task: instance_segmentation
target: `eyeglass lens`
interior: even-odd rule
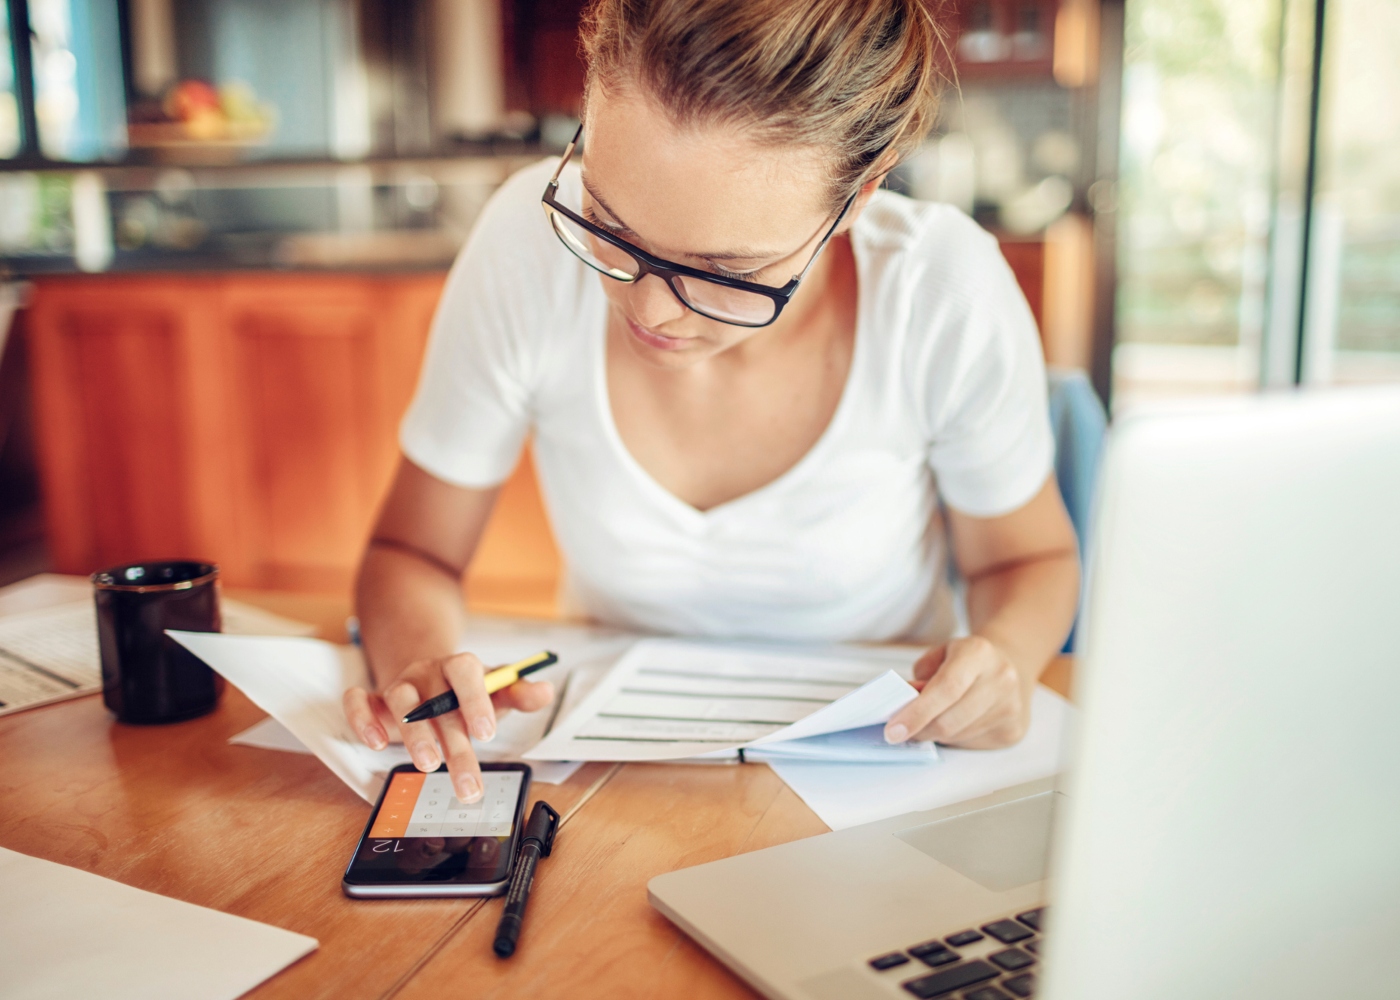
[[[560,212],[549,211],[550,218],[557,235],[567,248],[591,267],[619,280],[630,281],[636,277],[640,269],[636,260],[628,253],[597,237]]]
[[[710,282],[689,276],[676,276],[671,282],[683,300],[689,305],[712,318],[725,322],[744,324],[759,324],[768,322],[773,316],[776,309],[776,302],[768,296]]]
[[[688,276],[673,276],[668,282],[676,294],[687,306],[713,319],[743,325],[762,325],[773,318],[778,304],[769,296]],[[561,213],[550,211],[550,218],[557,235],[567,248],[592,268],[618,280],[629,281],[635,279],[640,270],[639,264],[631,254],[599,238]]]

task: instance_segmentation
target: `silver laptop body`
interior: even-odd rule
[[[1059,790],[1042,781],[941,810],[911,814],[659,876],[648,886],[652,904],[766,996],[788,1000],[858,1000],[944,996],[980,1000],[1032,994],[1056,1000],[1177,1000],[1190,997],[1400,997],[1390,950],[1400,939],[1400,390],[1366,389],[1202,403],[1122,419],[1112,435],[1102,480],[1075,694],[1083,712],[1074,765]]]

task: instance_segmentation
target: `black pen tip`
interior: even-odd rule
[[[516,946],[515,942],[507,938],[497,938],[493,944],[493,950],[498,957],[507,958],[513,955]]]

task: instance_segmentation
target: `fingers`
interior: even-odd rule
[[[458,715],[472,736],[484,742],[491,740],[496,733],[496,718],[492,700],[485,690],[483,679],[485,669],[479,658],[469,653],[460,653],[443,660],[442,672],[458,698],[459,706]]]
[[[372,693],[370,697],[370,704],[376,718],[387,735],[390,741],[400,740],[398,729],[398,721],[386,703],[383,697]]]
[[[914,679],[925,681],[934,676],[946,660],[948,655],[949,646],[945,644],[926,653],[917,661],[914,667]]]
[[[931,720],[922,730],[916,730],[913,738],[923,740],[933,740],[944,743],[958,743],[960,737],[974,730],[986,729],[986,717],[994,713],[1007,693],[1000,690],[998,682],[984,674],[978,677],[964,695],[951,706]]]
[[[888,743],[900,743],[923,730],[935,719],[960,699],[977,679],[978,665],[972,656],[955,656],[942,663],[940,667],[925,684],[918,697],[896,713],[885,726],[885,737]]]
[[[918,663],[914,672],[927,678],[913,683],[921,688],[919,696],[893,716],[886,727],[886,740],[894,744],[911,738],[967,747],[987,748],[1007,746],[1020,740],[1028,726],[1029,692],[1022,677],[1008,658],[988,639],[975,635],[953,641],[927,654]]]
[[[469,740],[490,741],[496,734],[498,713],[517,709],[528,712],[542,709],[554,699],[553,686],[547,682],[521,681],[489,697],[483,682],[485,669],[479,658],[466,652],[440,659],[415,662],[380,696],[359,688],[349,689],[342,698],[345,714],[356,735],[368,746],[382,750],[393,738],[400,737],[416,767],[425,772],[436,770],[445,758],[462,801],[476,801],[481,793],[480,770]],[[459,709],[430,721],[406,724],[401,720],[425,700],[449,688],[457,695]]]
[[[425,722],[406,724],[400,720],[424,700],[423,695],[414,684],[408,681],[399,681],[390,686],[384,693],[384,700],[393,715],[405,746],[418,769],[427,773],[434,770],[440,765],[440,757],[435,742],[435,732],[431,723]]]
[[[343,697],[343,706],[346,717],[352,728],[362,742],[373,749],[384,749],[388,744],[387,734],[376,713],[374,703],[379,703],[382,707],[382,699],[370,695],[364,688],[354,687],[346,691]]]
[[[1015,697],[1005,700],[960,731],[947,737],[937,737],[940,742],[968,749],[995,749],[1014,745],[1024,737],[1029,727],[1030,717],[1029,712],[1030,698],[1027,692],[1020,690]]]
[[[553,685],[549,681],[534,682],[522,679],[514,684],[494,694],[492,700],[498,711],[513,709],[525,712],[532,712],[544,708],[552,702],[554,697]]]
[[[482,796],[483,788],[479,766],[462,715],[457,712],[449,712],[434,720],[457,798],[465,803],[477,802]]]

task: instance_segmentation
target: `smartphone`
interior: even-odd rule
[[[477,803],[465,804],[456,798],[446,766],[425,774],[410,764],[398,766],[391,772],[343,878],[343,890],[350,897],[488,896],[503,893],[512,875],[531,776],[531,767],[522,763],[482,763],[483,796]]]

